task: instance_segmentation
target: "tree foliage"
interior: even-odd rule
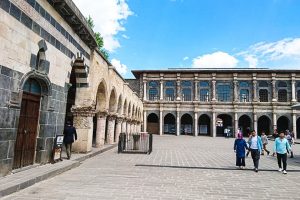
[[[103,48],[104,44],[103,38],[99,32],[95,32],[95,37],[97,45],[97,46],[99,50],[103,55],[107,60],[109,58],[109,54],[108,51]],[[95,26],[94,23],[94,22],[90,15],[87,17],[86,18],[87,22],[90,28],[93,30]]]

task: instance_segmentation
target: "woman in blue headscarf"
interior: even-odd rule
[[[248,149],[247,143],[246,142],[243,138],[243,134],[239,131],[237,135],[237,137],[234,143],[234,150],[236,153],[236,167],[237,165],[240,169],[244,169],[245,165],[245,157],[246,149]]]

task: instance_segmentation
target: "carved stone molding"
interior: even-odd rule
[[[92,105],[88,106],[73,106],[71,109],[72,114],[73,112],[74,117],[78,116],[85,117],[93,117],[95,114],[95,107]]]

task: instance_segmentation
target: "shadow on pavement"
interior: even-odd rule
[[[166,168],[183,169],[197,169],[212,170],[216,170],[233,171],[253,171],[253,169],[247,169],[249,168],[244,169],[240,169],[231,167],[225,168],[227,167],[208,167],[184,166],[180,166],[162,165],[151,165],[137,164],[134,166],[139,167],[145,167],[162,168]],[[277,173],[277,170],[273,169],[259,169],[259,171],[276,171]],[[300,172],[300,170],[286,170],[289,172]]]

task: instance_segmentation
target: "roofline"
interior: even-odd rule
[[[280,69],[260,68],[167,68],[169,69],[165,69],[159,70],[161,69],[147,70],[133,70],[131,71],[133,75],[137,78],[138,78],[140,74],[145,73],[194,73],[202,73],[200,72],[207,73],[207,72],[214,73],[237,73],[241,72],[246,73],[244,72],[251,73],[300,73],[300,69]]]

